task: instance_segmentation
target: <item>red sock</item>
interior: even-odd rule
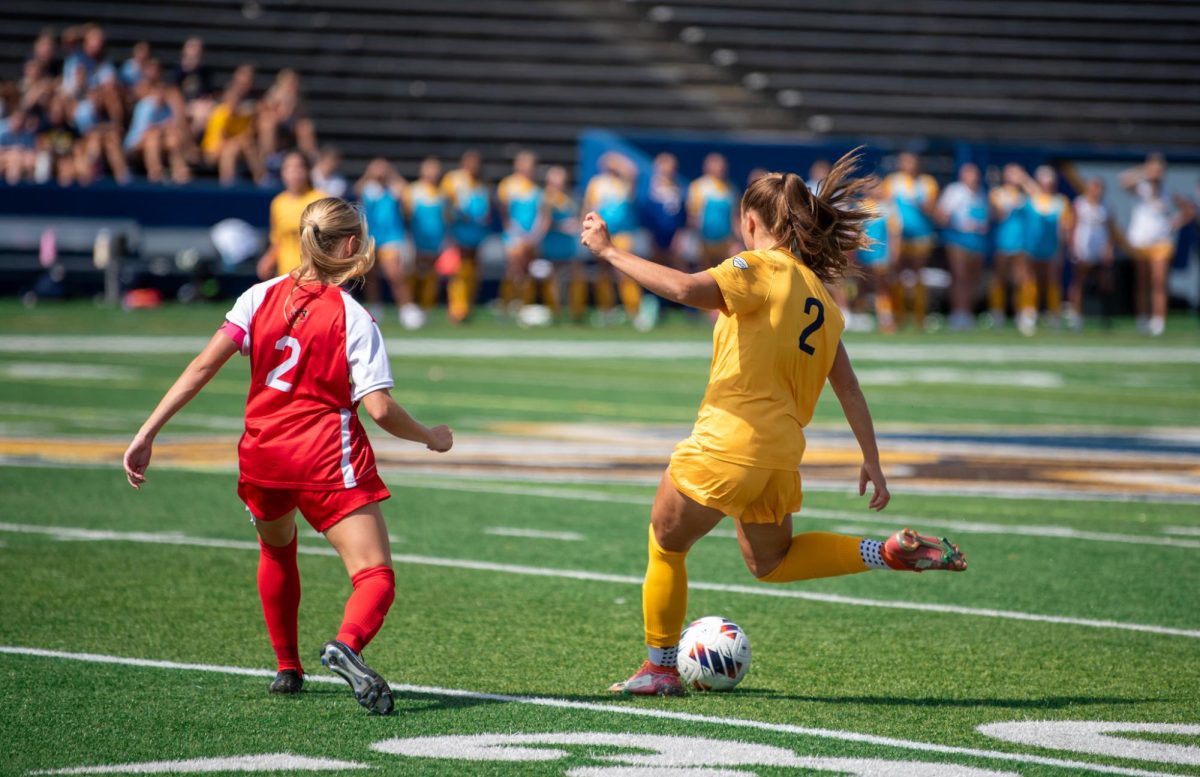
[[[358,653],[362,650],[378,632],[395,597],[395,578],[393,569],[389,566],[377,566],[365,569],[352,576],[354,590],[346,604],[343,621],[336,639]]]
[[[298,611],[301,595],[300,579],[297,564],[297,536],[288,545],[279,547],[268,545],[260,540],[260,556],[257,579],[264,616],[272,645],[277,657],[278,670],[292,669],[303,672],[298,650]]]

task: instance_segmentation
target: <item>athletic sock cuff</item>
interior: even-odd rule
[[[879,569],[886,570],[891,568],[884,560],[882,554],[882,542],[868,539],[863,539],[860,543],[859,550],[863,563],[872,569]]]
[[[298,546],[298,531],[289,543],[283,546],[276,546],[270,545],[264,542],[261,536],[259,536],[260,552],[264,555],[273,559],[282,561],[296,558]]]

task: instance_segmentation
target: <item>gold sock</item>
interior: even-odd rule
[[[642,592],[645,635],[645,644],[655,647],[673,647],[679,642],[686,613],[688,591],[686,564],[686,552],[673,552],[662,549],[655,539],[653,525],[649,528],[648,561]]]
[[[914,323],[919,327],[923,325],[926,316],[927,306],[927,289],[924,283],[918,280],[913,291],[913,313]]]
[[[435,271],[429,270],[422,273],[420,277],[420,286],[421,290],[420,301],[420,306],[426,310],[432,309],[437,303],[439,279]]]
[[[1007,294],[1006,283],[1002,280],[994,279],[989,287],[988,300],[989,298],[989,310],[994,314],[1003,315],[1005,311],[1007,302],[1006,298]]]
[[[558,281],[556,277],[551,277],[543,281],[541,285],[543,302],[556,316],[560,311],[560,307]]]
[[[597,308],[605,312],[609,311],[613,308],[615,303],[613,286],[609,278],[601,276],[594,281],[594,294]]]
[[[458,272],[447,283],[448,312],[452,320],[461,321],[467,318],[470,314],[474,298],[473,292],[475,285],[475,265],[473,260],[462,259]]]
[[[636,317],[640,311],[642,298],[642,289],[636,282],[626,277],[619,280],[619,292],[622,303],[627,315],[632,319]]]
[[[891,287],[890,292],[894,318],[898,324],[906,314],[906,290],[902,282],[897,282]]]
[[[758,579],[764,582],[781,583],[838,576],[868,571],[870,567],[863,562],[860,547],[863,538],[824,532],[808,532],[793,536],[786,555],[775,569]]]
[[[517,284],[520,291],[519,298],[524,305],[532,305],[536,299],[536,282],[531,277],[526,276]]]
[[[880,326],[884,327],[893,326],[894,322],[892,300],[889,294],[885,290],[880,290],[875,295],[875,309],[877,320]]]
[[[1036,312],[1037,306],[1037,285],[1035,281],[1030,279],[1022,282],[1019,287],[1018,292],[1018,308],[1022,313],[1029,312]]]
[[[1062,308],[1062,291],[1061,284],[1056,281],[1050,281],[1046,293],[1046,307],[1049,312],[1056,315],[1060,313]]]
[[[569,289],[569,299],[570,311],[572,318],[579,320],[583,318],[586,313],[588,298],[588,282],[586,278],[581,276],[571,278]]]

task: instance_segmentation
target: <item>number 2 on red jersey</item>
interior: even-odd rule
[[[287,350],[287,355],[283,362],[269,372],[266,381],[267,386],[283,392],[291,392],[294,383],[283,379],[284,375],[292,370],[297,363],[300,355],[301,345],[296,338],[289,336],[283,336],[275,344],[275,349],[280,351]]]

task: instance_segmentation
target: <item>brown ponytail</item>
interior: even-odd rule
[[[300,278],[311,278],[333,285],[340,285],[349,281],[362,278],[371,268],[375,261],[373,241],[368,235],[365,217],[358,208],[338,198],[329,197],[312,202],[303,211],[300,222],[300,241],[302,262]],[[359,238],[359,250],[355,255],[343,258],[340,254],[344,241],[351,237]]]
[[[868,246],[863,227],[875,214],[859,205],[859,198],[875,185],[874,176],[852,177],[861,157],[859,148],[840,157],[819,185],[815,195],[810,191],[802,177],[793,173],[769,173],[755,180],[744,193],[741,205],[743,212],[755,211],[768,234],[779,237],[778,247],[785,248],[802,261],[824,282],[836,282],[850,272],[849,251]]]

